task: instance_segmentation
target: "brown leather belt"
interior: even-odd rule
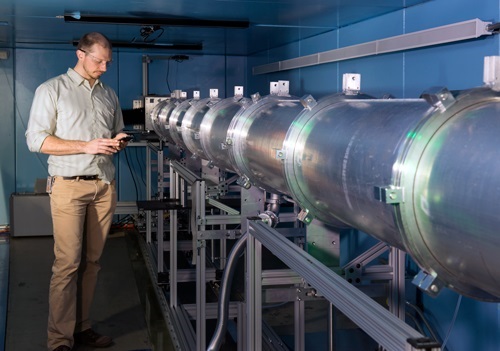
[[[80,176],[62,177],[65,180],[99,180],[99,179],[98,175],[80,175]]]

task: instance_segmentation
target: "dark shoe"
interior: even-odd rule
[[[112,339],[108,336],[104,336],[97,333],[90,328],[86,330],[75,334],[74,337],[75,342],[84,345],[100,348],[109,347],[112,343]]]
[[[68,346],[64,345],[61,345],[59,346],[55,349],[52,351],[69,351],[72,349]]]

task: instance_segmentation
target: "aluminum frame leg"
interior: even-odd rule
[[[262,350],[262,285],[261,281],[262,271],[262,264],[261,260],[262,256],[262,244],[251,235],[248,236],[247,243],[247,283],[246,294],[247,304],[246,308],[247,316],[247,327],[246,344],[247,350]]]

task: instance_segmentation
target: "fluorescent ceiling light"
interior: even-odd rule
[[[131,48],[146,49],[179,50],[202,50],[204,46],[200,43],[155,43],[133,42],[111,41],[113,48]],[[78,46],[78,40],[73,41],[73,46]]]
[[[79,12],[64,13],[64,22],[92,23],[114,24],[135,25],[148,25],[171,26],[194,27],[232,28],[249,28],[249,21],[245,20],[212,20],[177,17],[163,17],[159,18],[149,17],[125,17],[101,15],[82,14]]]

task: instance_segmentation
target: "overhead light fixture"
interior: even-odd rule
[[[233,28],[249,28],[249,21],[245,20],[212,20],[177,17],[148,18],[140,17],[130,17],[110,16],[98,15],[82,14],[79,12],[64,13],[64,21],[67,22],[90,23],[115,24],[134,25],[151,25],[170,26],[193,27]]]
[[[174,50],[202,50],[204,46],[200,43],[158,43],[136,42],[111,41],[112,46],[115,48],[126,48],[149,49]],[[73,46],[77,46],[79,41],[75,40],[72,42]]]

